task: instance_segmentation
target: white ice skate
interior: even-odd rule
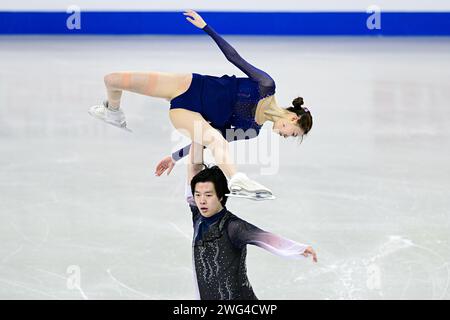
[[[230,197],[234,197],[245,198],[258,201],[265,200],[274,200],[275,196],[272,194],[271,190],[256,182],[250,179],[243,173],[238,172],[231,178],[228,184],[230,190],[230,194],[225,194]]]
[[[129,132],[133,132],[127,127],[125,116],[121,109],[115,110],[108,108],[108,102],[104,100],[103,104],[93,106],[89,109],[88,113],[95,118],[99,119],[107,123],[115,126],[125,130]]]

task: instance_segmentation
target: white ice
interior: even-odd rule
[[[263,202],[230,198],[228,209],[259,227],[299,242],[311,244],[317,250],[319,262],[284,260],[256,247],[249,247],[248,275],[257,296],[262,299],[450,299],[450,38],[358,38],[246,37],[226,36],[246,60],[267,71],[276,80],[278,102],[287,107],[296,95],[303,96],[314,117],[314,128],[302,144],[273,135],[275,146],[272,173],[261,175],[262,164],[240,165],[245,172],[274,191],[278,200]],[[184,199],[185,164],[178,164],[170,176],[154,177],[155,164],[179,144],[168,119],[168,101],[127,93],[123,94],[123,105],[133,135],[93,119],[87,113],[88,107],[105,99],[103,76],[109,72],[126,70],[139,71],[194,72],[213,75],[244,75],[226,61],[211,39],[204,36],[69,37],[49,36],[0,37],[0,299],[195,299],[191,263],[192,226],[188,207]],[[249,148],[258,142],[252,141],[235,144]],[[271,137],[269,124],[262,129]]]

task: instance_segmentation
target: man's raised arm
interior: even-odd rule
[[[203,158],[203,146],[197,143],[192,142],[190,149],[189,155],[189,159],[187,167],[187,177],[186,190],[185,195],[186,193],[186,199],[189,204],[195,206],[195,203],[191,189],[191,181],[194,176],[204,169]]]

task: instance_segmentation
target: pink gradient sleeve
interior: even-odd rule
[[[286,258],[295,259],[306,258],[302,255],[308,245],[298,243],[289,239],[277,235],[260,229],[257,227],[243,220],[234,220],[229,223],[228,232],[230,239],[236,247],[241,248],[248,244],[257,246],[266,250],[278,256]]]

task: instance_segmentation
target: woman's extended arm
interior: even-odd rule
[[[265,87],[271,87],[275,86],[274,80],[265,72],[257,68],[249,63],[239,55],[239,53],[209,25],[208,24],[202,29],[209,35],[210,35],[217,44],[222,52],[223,52],[226,58],[243,72],[250,78],[256,81],[261,85]]]
[[[265,72],[255,67],[242,58],[236,50],[214,30],[211,26],[206,24],[206,23],[199,14],[192,10],[190,10],[183,14],[188,15],[187,20],[210,35],[217,44],[222,52],[223,52],[226,58],[243,72],[250,78],[258,82],[261,86],[266,87],[275,87],[275,83],[273,79]]]

